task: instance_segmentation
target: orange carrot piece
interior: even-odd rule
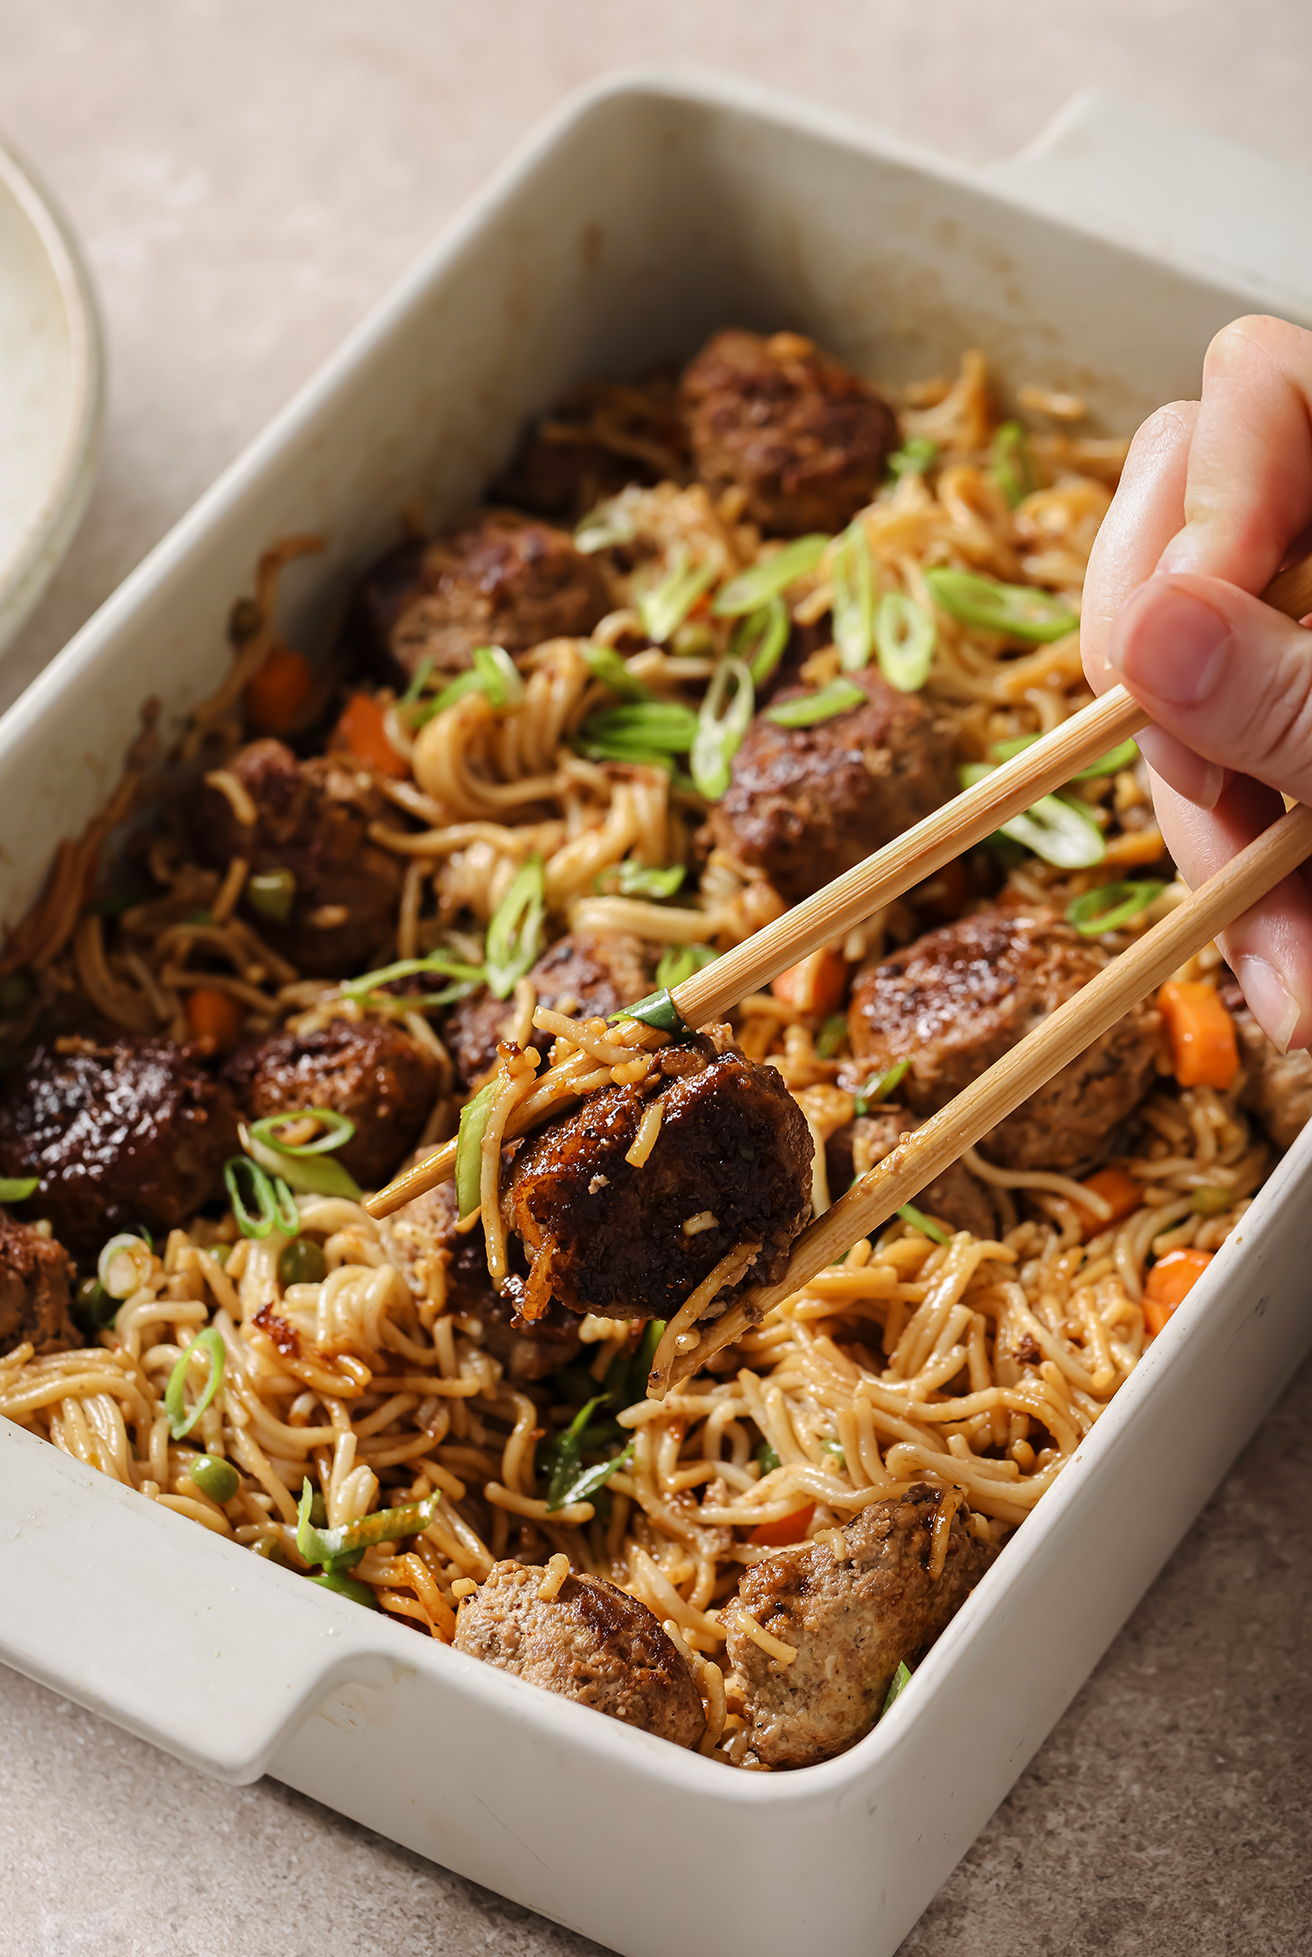
[[[777,975],[770,988],[776,998],[803,1013],[824,1016],[834,1012],[841,1004],[847,985],[847,964],[840,950],[833,947],[823,947],[792,967]]]
[[[1213,1253],[1186,1247],[1167,1252],[1151,1268],[1145,1284],[1144,1316],[1149,1338],[1155,1337],[1161,1332],[1170,1316],[1181,1303],[1212,1261]]]
[[[314,680],[308,663],[300,653],[282,645],[274,645],[263,665],[246,685],[243,697],[245,716],[250,726],[259,733],[278,735],[293,731],[304,715],[314,693]]]
[[[408,763],[392,744],[386,733],[384,709],[371,697],[361,692],[352,695],[337,725],[332,745],[339,748],[343,747],[376,773],[392,778],[401,778],[409,773]]]
[[[1091,1209],[1085,1210],[1078,1203],[1074,1206],[1083,1214],[1083,1238],[1086,1242],[1121,1220],[1140,1205],[1142,1198],[1142,1186],[1121,1168],[1107,1167],[1086,1178],[1081,1186],[1101,1197],[1112,1206],[1112,1214],[1107,1219],[1096,1217]]]
[[[193,1037],[200,1041],[212,1042],[215,1049],[223,1050],[235,1045],[241,1033],[245,1017],[241,1005],[225,993],[207,988],[196,988],[189,992],[186,1003],[188,1020]]]
[[[1157,998],[1171,1037],[1176,1078],[1182,1087],[1205,1086],[1220,1089],[1229,1089],[1240,1066],[1234,1021],[1213,986],[1200,982],[1171,982],[1161,987]]]
[[[751,1545],[762,1547],[782,1547],[798,1542],[804,1539],[815,1509],[815,1502],[808,1502],[802,1507],[774,1521],[761,1524],[753,1531],[748,1539]]]

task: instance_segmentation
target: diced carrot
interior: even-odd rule
[[[244,1013],[239,1003],[225,993],[209,988],[195,988],[187,996],[187,1015],[193,1037],[199,1040],[212,1041],[215,1048],[223,1050],[235,1045],[240,1036],[244,1020]]]
[[[774,1521],[761,1524],[753,1531],[748,1539],[751,1545],[761,1547],[782,1547],[803,1540],[814,1513],[815,1502],[809,1502],[800,1508]]]
[[[293,731],[304,715],[314,693],[314,680],[308,663],[301,654],[283,645],[274,645],[263,665],[246,685],[243,697],[245,716],[250,726],[260,733],[278,735]]]
[[[829,1015],[841,1004],[847,984],[847,964],[840,950],[834,947],[823,947],[775,977],[770,988],[777,999],[808,1015]]]
[[[347,750],[376,773],[393,778],[405,777],[409,772],[408,763],[392,744],[386,733],[384,709],[371,697],[361,692],[352,695],[337,725],[332,745]]]
[[[1152,1266],[1145,1284],[1144,1314],[1146,1327],[1150,1338],[1158,1335],[1163,1329],[1169,1317],[1180,1304],[1211,1262],[1213,1253],[1187,1247],[1169,1251]]]
[[[1096,1217],[1091,1209],[1085,1210],[1078,1203],[1074,1206],[1083,1214],[1083,1237],[1086,1242],[1118,1222],[1138,1207],[1142,1199],[1142,1186],[1122,1169],[1111,1167],[1097,1171],[1080,1185],[1111,1204],[1112,1215],[1106,1218]]]
[[[1240,1066],[1234,1021],[1214,987],[1203,982],[1171,982],[1162,985],[1157,998],[1171,1037],[1176,1078],[1182,1087],[1206,1086],[1219,1089],[1229,1089]]]

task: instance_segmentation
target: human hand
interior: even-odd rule
[[[1086,581],[1080,641],[1086,677],[1098,693],[1120,680],[1154,719],[1138,742],[1152,770],[1154,804],[1170,855],[1194,888],[1282,813],[1281,793],[1312,803],[1312,634],[1257,599],[1312,521],[1312,334],[1275,318],[1248,317],[1227,327],[1213,339],[1205,360],[1201,401],[1172,403],[1149,418],[1135,437],[1117,493],[1095,543]],[[1223,950],[1258,1021],[1281,1050],[1312,1044],[1312,864],[1282,883],[1224,935]]]

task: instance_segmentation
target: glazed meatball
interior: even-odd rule
[[[38,1187],[29,1201],[34,1212],[50,1221],[56,1236],[79,1256],[94,1256],[112,1234],[143,1224],[159,1234],[183,1225],[201,1205],[220,1191],[223,1160],[237,1151],[236,1114],[229,1089],[206,1073],[193,1049],[149,1036],[122,1036],[103,1046],[82,1038],[40,1048],[8,1079],[0,1104],[0,1174],[7,1177],[40,1176]]]
[[[30,1341],[37,1357],[70,1349],[81,1342],[68,1316],[70,1285],[76,1273],[71,1259],[58,1241],[16,1221],[0,1209],[0,1355]]]
[[[934,718],[919,696],[897,692],[873,668],[849,675],[867,695],[862,705],[809,728],[788,729],[758,714],[733,760],[730,787],[709,816],[714,839],[743,863],[763,869],[774,887],[791,902],[807,897],[950,799],[956,793],[951,724]],[[784,687],[773,704],[803,696],[805,687]]]
[[[515,1162],[510,1188],[512,1223],[524,1241],[532,1268],[522,1310],[532,1317],[549,1296],[577,1313],[593,1311],[615,1317],[670,1317],[730,1250],[747,1241],[761,1245],[751,1263],[726,1290],[772,1281],[784,1268],[790,1245],[810,1215],[812,1141],[806,1120],[775,1068],[748,1062],[735,1047],[720,1051],[704,1036],[693,1044],[662,1049],[646,1081],[595,1092],[579,1110],[536,1136]],[[659,1097],[663,1114],[654,1147],[640,1168],[626,1161],[647,1108]]]
[[[454,1643],[457,1649],[544,1688],[683,1747],[696,1746],[706,1727],[701,1699],[687,1663],[648,1607],[605,1580],[571,1574],[553,1599],[539,1595],[546,1570],[505,1560],[495,1565],[478,1590],[460,1602]]]
[[[605,1017],[645,997],[652,990],[653,970],[645,945],[638,938],[622,933],[578,933],[565,936],[553,944],[527,975],[535,986],[538,1004],[571,1017]],[[495,1063],[497,1044],[513,1012],[512,1002],[496,1000],[484,990],[454,1007],[443,1029],[459,1078],[468,1086]]]
[[[426,660],[444,674],[467,668],[474,646],[495,643],[511,653],[525,652],[551,638],[586,636],[612,606],[601,565],[576,549],[570,535],[545,523],[506,511],[483,511],[457,531],[434,540],[410,539],[390,552],[365,577],[355,597],[348,629],[358,654],[383,678],[403,686]]]
[[[890,1152],[898,1140],[917,1125],[913,1117],[905,1111],[885,1110],[874,1116],[860,1116],[830,1136],[826,1144],[826,1168],[831,1201],[846,1193],[855,1177],[865,1173]],[[915,1206],[958,1231],[963,1230],[982,1240],[993,1238],[997,1222],[987,1189],[961,1163],[954,1163],[915,1197]]]
[[[682,390],[697,474],[715,494],[734,486],[746,494],[744,514],[768,532],[783,535],[839,531],[874,495],[899,438],[896,420],[889,406],[844,365],[798,334],[786,332],[765,337],[739,329],[717,332],[684,372]]]
[[[282,742],[263,738],[242,747],[226,766],[238,787],[233,797],[207,782],[199,800],[194,824],[197,849],[203,860],[225,869],[234,856],[247,860],[253,878],[283,870],[295,880],[289,909],[284,919],[258,907],[250,880],[243,893],[242,908],[266,942],[307,976],[340,977],[366,970],[391,943],[403,874],[396,857],[368,843],[367,826],[384,812],[384,803],[371,782],[335,754],[300,761]],[[256,812],[254,824],[245,819],[242,791]]]
[[[1255,1114],[1276,1146],[1282,1150],[1290,1148],[1312,1115],[1312,1053],[1300,1049],[1281,1054],[1252,1015],[1237,984],[1224,987],[1221,996],[1235,1020],[1242,1071],[1236,1086],[1241,1105]]]
[[[581,1347],[579,1317],[554,1304],[532,1324],[519,1317],[513,1298],[495,1292],[487,1271],[485,1242],[481,1223],[461,1236],[456,1233],[457,1203],[454,1185],[448,1182],[435,1187],[398,1210],[380,1225],[389,1257],[416,1296],[441,1304],[466,1334],[490,1351],[514,1382],[532,1382],[549,1377],[576,1358]],[[528,1270],[517,1238],[506,1240],[510,1268],[522,1282]]]
[[[915,1658],[942,1632],[984,1572],[995,1551],[969,1530],[969,1511],[959,1506],[951,1518],[941,1575],[929,1575],[934,1525],[940,1502],[957,1497],[921,1483],[900,1496],[871,1504],[843,1529],[847,1550],[841,1562],[827,1543],[806,1541],[755,1562],[739,1583],[739,1605],[767,1632],[796,1649],[796,1659],[786,1665],[761,1649],[727,1606],[722,1612],[730,1660],[746,1688],[746,1709],[757,1759],[770,1768],[797,1768],[828,1759],[856,1744],[876,1723],[898,1665]]]
[[[848,1026],[854,1055],[881,1073],[904,1059],[911,1064],[897,1092],[921,1117],[939,1109],[1103,968],[1107,956],[1048,910],[993,908],[933,931],[859,976],[852,992]],[[1084,1171],[1106,1153],[1114,1127],[1130,1113],[1151,1087],[1161,1046],[1159,1014],[1144,1001],[999,1124],[980,1144],[986,1154],[1006,1168]]]
[[[629,484],[685,479],[689,462],[687,435],[673,384],[669,380],[633,385],[589,382],[573,389],[528,431],[508,471],[493,488],[494,498],[543,516],[575,522]],[[600,440],[598,428],[604,427],[610,439]]]
[[[427,1118],[441,1079],[437,1057],[404,1029],[388,1022],[335,1020],[319,1030],[301,1035],[279,1032],[238,1049],[223,1068],[223,1076],[250,1120],[312,1107],[331,1109],[355,1122],[355,1135],[332,1155],[366,1189],[377,1189],[387,1181],[413,1146]]]

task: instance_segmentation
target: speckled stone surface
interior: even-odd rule
[[[735,68],[971,160],[1003,155],[1023,144],[1079,87],[1102,86],[1312,167],[1307,93],[1312,27],[1307,0],[993,0],[871,0],[825,9],[794,0],[675,0],[641,11],[602,0],[386,0],[40,0],[0,0],[0,128],[33,156],[78,225],[100,286],[109,330],[112,400],[104,473],[74,551],[0,672],[3,707],[331,348],[521,134],[570,87],[622,62],[679,59]],[[906,1957],[1299,1957],[1312,1952],[1312,1500],[1312,1367],[1291,1388],[1057,1729],[902,1948]],[[5,1957],[459,1957],[576,1957],[595,1948],[268,1782],[239,1791],[212,1784],[20,1678],[0,1670],[0,1952]]]

